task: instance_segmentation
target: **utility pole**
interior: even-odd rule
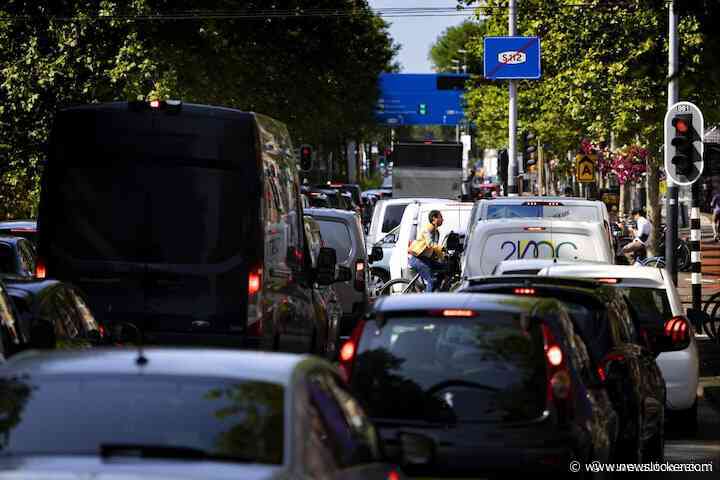
[[[675,285],[677,286],[677,265],[676,252],[678,233],[678,188],[669,176],[666,176],[667,187],[666,206],[666,228],[665,249],[666,267]],[[669,5],[669,57],[668,74],[669,78],[668,89],[668,111],[678,100],[679,85],[677,77],[679,60],[678,62],[679,45],[677,32],[678,18],[675,0],[670,0]]]
[[[517,149],[516,141],[517,119],[517,85],[516,80],[509,80],[509,136],[508,153],[509,157],[508,176],[508,196],[518,196],[517,177]],[[517,36],[516,25],[516,0],[509,0],[509,18],[508,22],[509,32],[509,36]]]
[[[538,138],[538,145],[537,143],[538,153],[537,171],[538,173],[538,194],[541,196],[545,195],[545,185],[544,156],[543,147]]]

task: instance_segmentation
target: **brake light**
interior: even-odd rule
[[[560,344],[555,337],[547,324],[541,324],[544,341],[544,349],[547,372],[546,400],[548,404],[554,403],[555,407],[561,420],[565,420],[572,412],[572,403],[568,401],[572,390],[572,382],[567,363]]]
[[[42,257],[38,257],[36,261],[36,263],[35,276],[39,279],[45,279],[47,274],[46,269],[45,261]]]
[[[106,334],[106,332],[105,327],[102,325],[98,325],[98,331],[102,339],[103,338],[104,338]]]
[[[355,278],[354,285],[356,290],[361,291],[365,291],[365,262],[362,260],[358,260],[355,265]]]
[[[620,283],[620,279],[616,278],[597,278],[596,281],[600,283],[609,284],[616,284]]]
[[[154,100],[150,102],[150,107],[153,108],[159,108],[160,106],[161,105],[159,100]]]
[[[513,291],[515,295],[535,295],[537,291],[533,288],[515,288]]]
[[[398,471],[393,470],[388,473],[387,480],[400,480],[400,475],[396,472]]]
[[[685,341],[689,330],[688,320],[683,316],[675,316],[666,322],[664,328],[664,333],[671,338],[672,342],[675,343]]]
[[[344,380],[349,383],[351,378],[353,366],[355,361],[359,344],[365,324],[365,320],[360,320],[355,327],[349,339],[345,342],[341,348],[339,358],[339,367],[340,373]]]
[[[248,293],[251,297],[255,295],[261,290],[262,278],[262,268],[257,268],[257,269],[250,271],[248,275]]]
[[[472,317],[476,314],[473,310],[461,309],[447,309],[442,311],[442,316],[447,317]]]
[[[13,228],[9,231],[12,233],[36,233],[36,228],[30,227],[15,227],[17,228]]]
[[[534,232],[539,232],[544,231],[547,229],[544,227],[525,227],[524,229],[525,231]]]

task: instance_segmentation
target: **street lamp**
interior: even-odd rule
[[[464,49],[458,49],[457,52],[462,54],[463,56],[463,73],[467,73],[467,62],[466,57],[468,52]]]
[[[456,73],[460,73],[460,61],[457,59],[451,59],[451,62],[455,65]]]

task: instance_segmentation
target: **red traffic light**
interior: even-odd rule
[[[688,132],[690,127],[689,125],[684,119],[674,118],[672,122],[673,125],[678,132],[683,134]]]
[[[302,151],[302,155],[307,156],[309,156],[311,154],[311,150],[308,148],[303,148]]]

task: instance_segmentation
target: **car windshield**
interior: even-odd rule
[[[0,423],[0,455],[97,455],[101,445],[114,444],[148,445],[160,447],[190,448],[225,459],[267,464],[281,464],[283,457],[284,388],[277,384],[255,381],[231,381],[192,378],[132,376],[125,377],[87,376],[26,376],[21,378],[7,378],[0,380],[0,413],[3,419]]]
[[[350,256],[352,248],[352,242],[349,228],[344,222],[324,219],[316,219],[320,227],[322,238],[326,247],[335,248],[338,263],[345,262]]]
[[[588,221],[598,222],[602,221],[598,208],[594,206],[582,205],[566,205],[562,206],[552,205],[528,205],[506,204],[498,204],[494,203],[488,206],[486,218],[490,220],[494,219],[513,218],[545,218],[563,220]]]
[[[371,320],[366,324],[359,348],[352,380],[354,390],[367,407],[371,417],[437,422],[488,422],[528,420],[540,416],[545,407],[546,386],[542,335],[537,324],[526,330],[523,315],[503,312],[486,312],[472,318],[392,317],[382,326]]]

